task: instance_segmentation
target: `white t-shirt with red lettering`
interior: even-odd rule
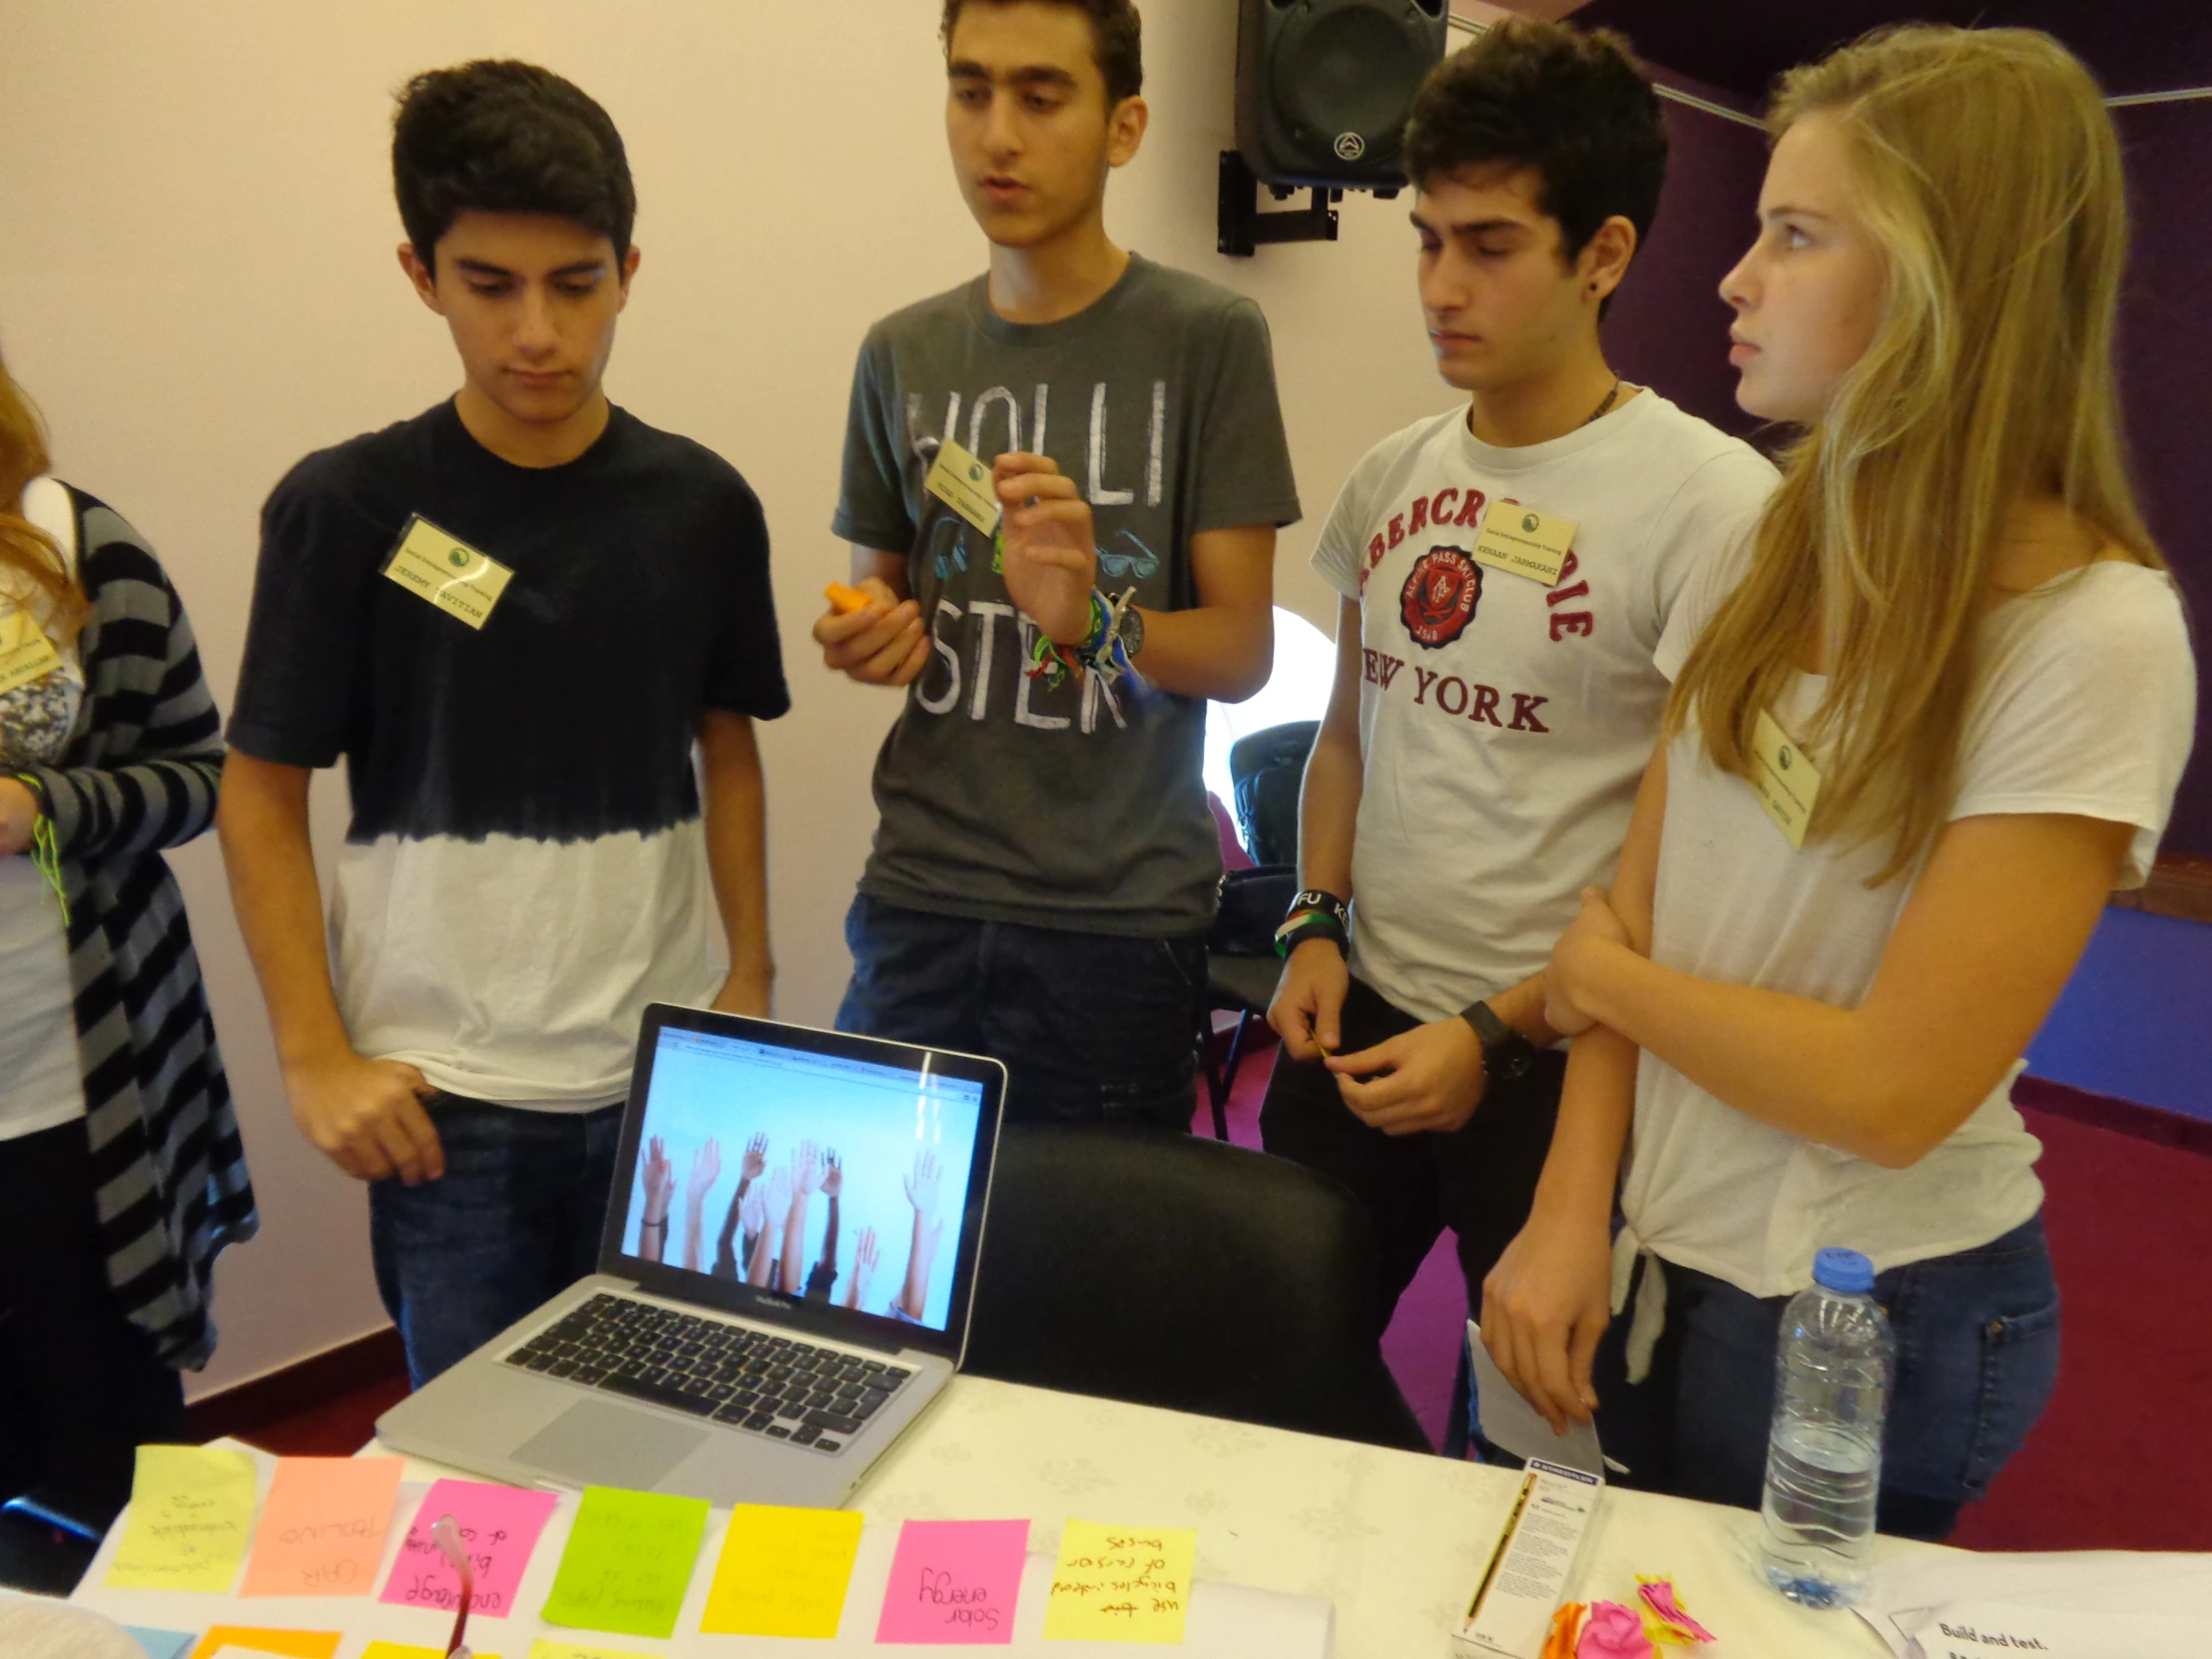
[[[1465,406],[1422,420],[1378,444],[1355,468],[1325,525],[1312,563],[1326,581],[1363,605],[1362,788],[1354,860],[1352,970],[1396,1006],[1427,1021],[1444,1018],[1537,972],[1575,911],[1581,886],[1610,883],[1669,687],[1651,659],[1687,576],[1747,534],[1779,475],[1758,452],[1646,388],[1599,420],[1544,444],[1498,449],[1472,437]],[[1473,560],[1482,514],[1499,503],[1574,522],[1572,553],[1552,587]]]

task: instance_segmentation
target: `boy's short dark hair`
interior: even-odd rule
[[[462,211],[544,214],[566,219],[610,240],[619,258],[629,251],[636,210],[635,193],[621,136],[603,108],[569,81],[543,68],[513,60],[479,60],[415,75],[397,95],[392,154],[395,193],[403,226],[418,257],[430,267],[437,244]]]
[[[1141,16],[1133,0],[1042,0],[1042,3],[1066,5],[1087,15],[1092,25],[1095,58],[1104,78],[1110,108],[1142,92]],[[943,0],[940,34],[948,53],[955,23],[969,4],[1012,4],[1017,0]]]
[[[1563,257],[1574,261],[1606,220],[1618,214],[1632,222],[1640,247],[1655,218],[1669,149],[1656,91],[1635,65],[1629,41],[1611,29],[1581,30],[1565,23],[1515,18],[1496,24],[1432,71],[1415,100],[1404,147],[1406,174],[1415,187],[1465,168],[1533,169],[1539,179],[1537,206],[1561,225]]]

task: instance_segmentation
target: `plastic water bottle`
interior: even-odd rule
[[[1808,1606],[1833,1607],[1850,1604],[1868,1578],[1873,1550],[1885,1414],[1894,1361],[1894,1342],[1886,1315],[1871,1295],[1875,1277],[1869,1259],[1854,1250],[1824,1249],[1816,1257],[1814,1285],[1794,1298],[1783,1315],[1777,1365],[1777,1393],[1765,1482],[1762,1553],[1768,1579],[1783,1595]]]

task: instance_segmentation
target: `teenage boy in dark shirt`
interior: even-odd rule
[[[400,96],[392,150],[406,273],[423,302],[449,325],[464,375],[459,393],[417,417],[306,457],[270,496],[220,822],[235,901],[268,1002],[293,1113],[312,1144],[369,1187],[373,1266],[418,1385],[593,1267],[639,1016],[654,999],[766,1014],[772,974],[766,928],[763,783],[751,722],[787,710],[760,505],[738,472],[698,443],[655,430],[609,402],[601,381],[640,256],[630,241],[636,201],[619,135],[601,107],[564,79],[520,62],[479,62],[417,76]],[[307,823],[310,773],[345,760],[352,816],[334,873],[326,943]],[[730,952],[727,974],[711,965],[708,914],[718,910]]]
[[[836,1021],[840,1028],[991,1053],[1010,1066],[1010,1119],[1186,1126],[1194,1105],[1193,1041],[1220,858],[1200,773],[1205,700],[1240,701],[1264,685],[1272,662],[1272,565],[1277,528],[1299,517],[1264,320],[1251,300],[1116,248],[1102,224],[1107,178],[1136,155],[1146,128],[1137,9],[1126,0],[946,0],[947,134],[961,193],[990,245],[988,274],[877,322],[863,343],[854,380],[835,533],[851,543],[852,576],[871,604],[816,624],[828,665],[863,682],[904,688],[905,704],[875,762],[876,839],[845,925],[854,971]],[[996,539],[924,488],[931,459],[953,442],[977,458],[1003,514]]]

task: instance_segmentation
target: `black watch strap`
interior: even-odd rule
[[[1485,1000],[1477,1000],[1462,1010],[1460,1016],[1474,1032],[1482,1047],[1485,1072],[1490,1078],[1508,1082],[1518,1081],[1529,1075],[1536,1063],[1538,1049],[1525,1035],[1503,1021]]]

